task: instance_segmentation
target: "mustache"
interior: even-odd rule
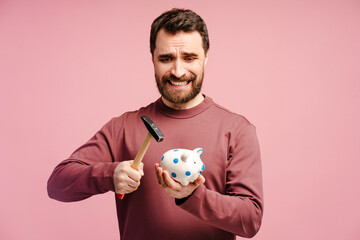
[[[185,75],[179,78],[171,74],[167,74],[163,76],[162,79],[164,82],[167,81],[195,81],[197,77],[195,74]]]

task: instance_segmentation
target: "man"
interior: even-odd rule
[[[173,9],[156,18],[151,27],[150,45],[157,85],[162,97],[155,102],[136,111],[126,113],[111,120],[86,143],[75,151],[71,156],[56,167],[48,182],[48,193],[51,198],[67,202],[85,199],[93,195],[113,191],[127,196],[122,200],[116,199],[117,212],[121,239],[156,239],[187,240],[214,239],[218,240],[235,239],[237,235],[250,238],[255,235],[261,224],[263,209],[261,166],[259,148],[254,126],[243,117],[229,111],[213,102],[211,98],[202,94],[201,90],[209,45],[207,28],[200,16],[190,10]],[[204,148],[204,152],[201,157],[207,168],[194,183],[184,186],[172,179],[167,171],[161,168],[158,163],[165,151],[176,148],[194,149],[198,147]],[[139,170],[132,169],[131,164],[147,131],[140,119],[141,115],[147,115],[158,125],[165,137],[164,142],[151,145],[144,158]]]

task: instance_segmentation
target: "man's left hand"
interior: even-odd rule
[[[175,198],[180,199],[185,198],[192,194],[198,186],[199,186],[205,182],[205,178],[201,175],[192,183],[190,183],[186,186],[181,185],[180,183],[171,178],[171,177],[168,171],[164,170],[157,162],[155,165],[155,170],[158,180],[159,183],[168,195]]]

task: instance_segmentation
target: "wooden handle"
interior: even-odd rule
[[[131,166],[136,170],[138,170],[141,162],[150,144],[153,137],[152,137],[151,133],[148,133],[145,138],[142,145],[134,159]]]
[[[141,147],[138,152],[133,161],[131,165],[131,167],[135,169],[136,170],[138,170],[141,162],[150,144],[153,137],[150,132],[146,135],[146,136]],[[119,199],[123,199],[125,195],[126,194],[117,194],[117,196]]]

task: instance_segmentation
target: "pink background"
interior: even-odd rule
[[[222,105],[245,116],[256,125],[262,152],[265,199],[265,211],[262,228],[254,239],[278,240],[327,239],[360,240],[360,94],[360,4],[359,0],[245,1],[197,1],[193,0],[135,1],[92,1],[0,0],[0,146],[1,154],[0,177],[1,184],[0,225],[0,239],[119,239],[113,194],[109,193],[75,203],[62,203],[49,199],[46,192],[46,182],[55,165],[88,139],[113,116],[117,116],[128,110],[134,110],[158,98],[149,49],[149,31],[152,20],[162,12],[176,6],[194,9],[203,17],[209,28],[211,46],[205,77],[203,92]]]

